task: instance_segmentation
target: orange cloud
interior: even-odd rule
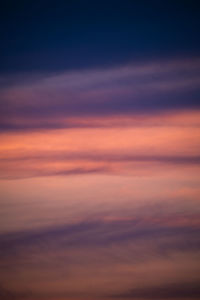
[[[172,164],[187,166],[193,165],[193,169],[198,168],[199,163],[200,135],[199,127],[197,125],[198,113],[192,112],[182,114],[163,116],[163,123],[161,122],[162,118],[157,116],[145,119],[145,118],[138,119],[146,125],[144,126],[137,126],[131,123],[131,119],[127,120],[129,122],[126,126],[90,128],[85,127],[81,128],[37,131],[29,132],[2,133],[1,138],[0,153],[1,177],[10,178],[8,177],[40,176],[58,174],[65,174],[95,172],[126,172],[136,174],[146,170],[151,171],[151,170],[162,169],[162,164],[168,165]],[[106,121],[115,124],[116,119],[111,118]],[[99,121],[105,122],[104,118]],[[118,122],[123,122],[123,119]]]

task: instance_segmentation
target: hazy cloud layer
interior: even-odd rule
[[[149,1],[115,0],[103,1],[82,0],[68,1],[7,1],[1,2],[0,17],[0,223],[0,300],[176,300],[200,300],[200,204],[200,58],[199,11],[197,1],[170,0],[166,1],[153,0]]]
[[[200,295],[200,290],[199,286],[200,282],[182,282],[178,283],[154,287],[141,288],[137,288],[121,294],[115,295],[114,294],[113,298],[128,299],[181,299],[199,299]]]
[[[199,253],[199,224],[189,226],[184,223],[185,216],[181,217],[184,222],[176,224],[176,217],[168,217],[166,222],[164,217],[158,221],[150,213],[148,218],[140,217],[130,220],[117,220],[101,219],[94,221],[82,221],[72,225],[5,234],[0,235],[1,246],[0,251],[2,259],[1,266],[5,271],[0,278],[1,282],[10,287],[8,292],[5,288],[1,290],[2,295],[5,294],[6,299],[42,299],[58,299],[69,299],[70,296],[75,299],[89,299],[98,295],[106,299],[112,298],[149,299],[182,299],[198,299],[199,291],[197,286],[198,272],[198,266],[194,267]],[[118,293],[114,293],[116,282]],[[12,280],[13,276],[17,276],[14,283]],[[94,281],[90,278],[94,272]],[[88,289],[93,281],[93,288]],[[80,280],[78,286],[76,280]],[[122,291],[128,288],[128,292]],[[40,280],[44,281],[42,286]],[[144,286],[140,289],[138,285]],[[136,287],[131,288],[132,284]],[[142,276],[137,278],[138,274]]]
[[[124,115],[133,117],[138,114],[147,114],[163,113],[176,110],[190,110],[199,109],[200,102],[199,97],[200,74],[199,69],[200,64],[199,57],[195,59],[153,62],[137,65],[129,64],[112,68],[92,70],[85,70],[54,74],[35,74],[35,76],[27,74],[16,77],[3,77],[1,80],[0,95],[1,99],[1,113],[0,117],[1,121],[0,126],[2,131],[7,130],[23,130],[28,129],[80,127],[84,125],[81,119],[94,117],[117,116]],[[70,119],[78,116],[79,119],[75,120]],[[90,122],[90,126],[95,126],[95,123]]]

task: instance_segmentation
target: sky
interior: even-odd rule
[[[5,300],[185,300],[200,299],[200,235],[200,73],[200,22],[198,1],[115,0],[89,1],[15,1],[7,0],[0,5],[0,190],[0,299]]]

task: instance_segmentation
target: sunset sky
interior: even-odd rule
[[[71,1],[8,1],[1,4],[0,11],[0,245],[0,300],[191,300],[200,299],[200,113],[200,19],[197,1],[116,0],[98,1],[77,0]]]

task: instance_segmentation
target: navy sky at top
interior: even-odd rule
[[[29,71],[56,71],[85,68],[103,67],[120,64],[125,62],[174,57],[189,57],[198,55],[200,48],[200,37],[199,32],[200,24],[198,1],[127,1],[111,1],[80,1],[3,1],[0,10],[0,74]]]

